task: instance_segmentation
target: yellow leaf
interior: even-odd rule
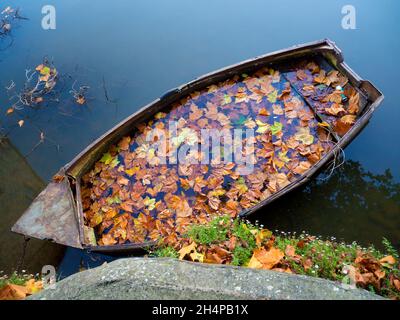
[[[271,237],[272,236],[272,232],[266,229],[259,230],[255,238],[256,239],[256,243],[259,247],[261,245],[264,239],[267,239]]]
[[[262,267],[262,263],[255,258],[254,253],[250,260],[247,266],[250,268],[261,269]]]
[[[270,129],[270,125],[267,123],[265,123],[260,120],[256,119],[256,124],[258,125],[258,129],[255,131],[258,133],[263,133]]]
[[[355,115],[346,115],[340,118],[341,121],[346,124],[351,125],[355,123],[356,117]]]
[[[28,294],[33,294],[38,292],[42,290],[43,289],[43,285],[42,281],[35,281],[35,279],[29,279],[25,284],[26,289]]]
[[[6,115],[7,114],[8,115],[14,112],[14,108],[11,108],[7,109]]]
[[[301,142],[306,145],[310,145],[313,144],[314,140],[314,137],[311,133],[310,135],[310,131],[309,127],[299,127],[298,131],[297,132],[294,136],[294,137],[296,140]]]
[[[196,247],[197,246],[195,242],[190,243],[192,244],[183,247],[178,251],[179,255],[179,260],[183,260],[183,259],[186,255],[192,253],[190,252],[195,251]]]
[[[24,124],[24,120],[19,120],[18,123],[19,127],[22,127]]]
[[[138,170],[139,172],[140,167],[134,167],[130,169],[126,169],[125,172],[126,174],[130,176],[134,175]]]
[[[265,248],[261,248],[255,250],[251,259],[248,265],[250,267],[254,268],[258,268],[270,270],[271,269],[280,262],[280,260],[284,257],[284,253],[280,250],[276,248],[271,248],[268,252]]]
[[[155,119],[160,119],[165,118],[167,114],[163,112],[159,112],[155,115]]]
[[[319,123],[318,122],[318,126],[323,127],[330,127],[329,123],[328,123],[324,121]]]
[[[195,251],[189,254],[190,257],[192,261],[194,261],[203,262],[204,260],[204,254],[198,253],[195,249]]]

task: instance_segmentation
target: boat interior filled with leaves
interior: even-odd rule
[[[62,169],[14,226],[12,231],[42,239],[48,239],[68,246],[106,252],[123,252],[145,247],[161,241],[173,246],[191,224],[204,224],[219,216],[245,217],[310,179],[318,170],[337,157],[342,150],[366,125],[384,96],[368,81],[363,80],[344,63],[341,52],[331,40],[323,40],[271,53],[210,73],[172,90],[135,113],[99,138]],[[216,131],[225,147],[208,148]]]

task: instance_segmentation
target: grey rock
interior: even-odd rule
[[[114,261],[96,268],[75,274],[55,284],[53,288],[49,288],[30,297],[30,299],[139,299],[147,300],[180,299],[321,299],[383,299],[365,290],[356,289],[337,283],[321,279],[272,271],[229,266],[195,263],[166,258],[126,258]]]

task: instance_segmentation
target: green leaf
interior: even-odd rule
[[[40,74],[42,75],[46,75],[50,73],[50,71],[51,71],[49,67],[46,66],[44,67],[40,70]]]
[[[232,102],[232,100],[231,96],[230,96],[226,94],[224,95],[224,99],[223,104],[225,104],[223,105],[228,104]]]
[[[274,91],[268,94],[268,98],[267,98],[269,102],[274,103],[276,102],[278,94],[277,90],[274,90]]]
[[[100,162],[105,163],[106,165],[110,164],[113,159],[113,158],[110,153],[107,152],[106,154],[105,152],[100,160]]]
[[[107,202],[109,205],[114,204],[120,204],[121,202],[120,198],[116,195],[116,196],[108,198],[107,197]]]
[[[147,206],[149,210],[153,210],[155,207],[156,200],[157,199],[153,198],[146,197],[143,202],[145,206]]]
[[[290,161],[290,158],[287,157],[287,152],[279,152],[278,156],[280,160],[286,163]]]
[[[260,120],[256,119],[256,124],[258,125],[258,129],[255,131],[258,133],[263,133],[270,129],[270,125],[267,123],[265,123]]]
[[[270,128],[273,135],[275,135],[281,131],[283,127],[282,123],[278,122],[275,121],[273,125]]]
[[[117,156],[111,161],[110,165],[112,168],[116,167],[120,162],[117,157]]]

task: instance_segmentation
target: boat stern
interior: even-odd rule
[[[60,244],[77,248],[82,248],[79,232],[79,227],[76,215],[76,209],[70,184],[66,176],[62,176],[61,181],[53,182],[49,183],[45,189],[40,193],[21,217],[14,225],[11,230],[16,233],[29,237],[45,240],[49,240]]]

